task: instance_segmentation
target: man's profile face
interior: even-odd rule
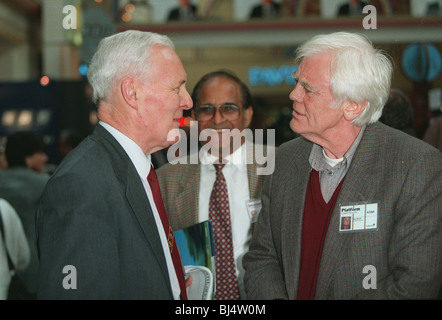
[[[143,85],[143,97],[144,101],[142,110],[140,110],[142,120],[149,131],[149,135],[148,139],[155,142],[159,146],[164,148],[177,141],[168,141],[167,138],[170,132],[178,129],[180,125],[179,121],[183,116],[183,110],[190,109],[193,104],[192,100],[186,88],[187,75],[179,58],[173,49],[165,46],[156,45],[152,49],[150,62],[152,65],[146,78],[148,79]]]
[[[343,111],[341,107],[335,108],[329,108],[334,102],[330,87],[331,72],[330,67],[330,59],[326,54],[304,58],[296,72],[295,76],[296,84],[289,96],[293,103],[293,111],[290,126],[293,131],[302,135],[308,139],[327,136],[328,130],[332,129],[339,125],[343,118]]]

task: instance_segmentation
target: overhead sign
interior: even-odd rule
[[[83,16],[83,21],[82,32],[83,42],[81,48],[81,60],[85,63],[89,63],[99,44],[100,40],[115,33],[115,28],[114,24],[108,14],[100,10],[94,9],[89,9],[84,11]]]
[[[289,85],[294,85],[294,81],[292,73],[296,71],[298,66],[296,65],[283,65],[281,66],[273,66],[265,67],[253,66],[249,67],[249,82],[250,86],[264,86]]]

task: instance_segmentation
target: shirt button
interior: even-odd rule
[[[333,171],[328,171],[328,175],[331,176],[333,176],[334,172],[333,174]]]

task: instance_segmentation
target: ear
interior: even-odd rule
[[[244,120],[243,122],[244,128],[248,128],[250,125],[252,120],[253,114],[253,109],[250,105],[248,108],[244,110]]]
[[[120,90],[122,97],[127,104],[131,107],[135,109],[139,108],[138,107],[138,103],[137,90],[137,84],[134,78],[130,77],[125,77],[121,82],[120,86]]]
[[[362,113],[365,109],[367,102],[365,101],[361,103],[358,103],[350,101],[345,101],[344,104],[344,118],[348,121],[352,121]]]

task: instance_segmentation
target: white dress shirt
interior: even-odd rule
[[[245,143],[229,156],[225,158],[228,162],[223,168],[222,171],[226,181],[228,192],[231,220],[234,256],[236,271],[241,298],[245,299],[245,294],[243,282],[244,272],[242,261],[243,256],[248,250],[251,237],[251,223],[246,204],[249,199],[249,187],[247,174],[246,153]],[[211,192],[216,179],[216,171],[213,164],[219,159],[211,155],[205,150],[201,150],[200,160],[201,164],[199,198],[199,222],[209,220],[209,204]]]
[[[153,212],[153,214],[160,237],[161,242],[166,261],[174,299],[179,300],[180,298],[180,289],[178,280],[173,263],[168,244],[166,235],[161,220],[160,216],[156,207],[150,186],[147,180],[148,175],[151,169],[151,156],[146,156],[140,147],[132,140],[108,124],[101,121],[98,123],[103,126],[119,143],[128,155],[140,177]]]
[[[0,300],[6,300],[7,298],[8,291],[11,278],[14,272],[10,271],[7,256],[8,253],[16,269],[17,271],[24,271],[30,262],[30,248],[19,216],[13,207],[4,199],[0,199],[0,213],[2,220],[5,234],[3,236],[0,230]],[[6,252],[6,247],[8,248],[8,252]],[[5,238],[5,242],[3,241],[3,237]]]

